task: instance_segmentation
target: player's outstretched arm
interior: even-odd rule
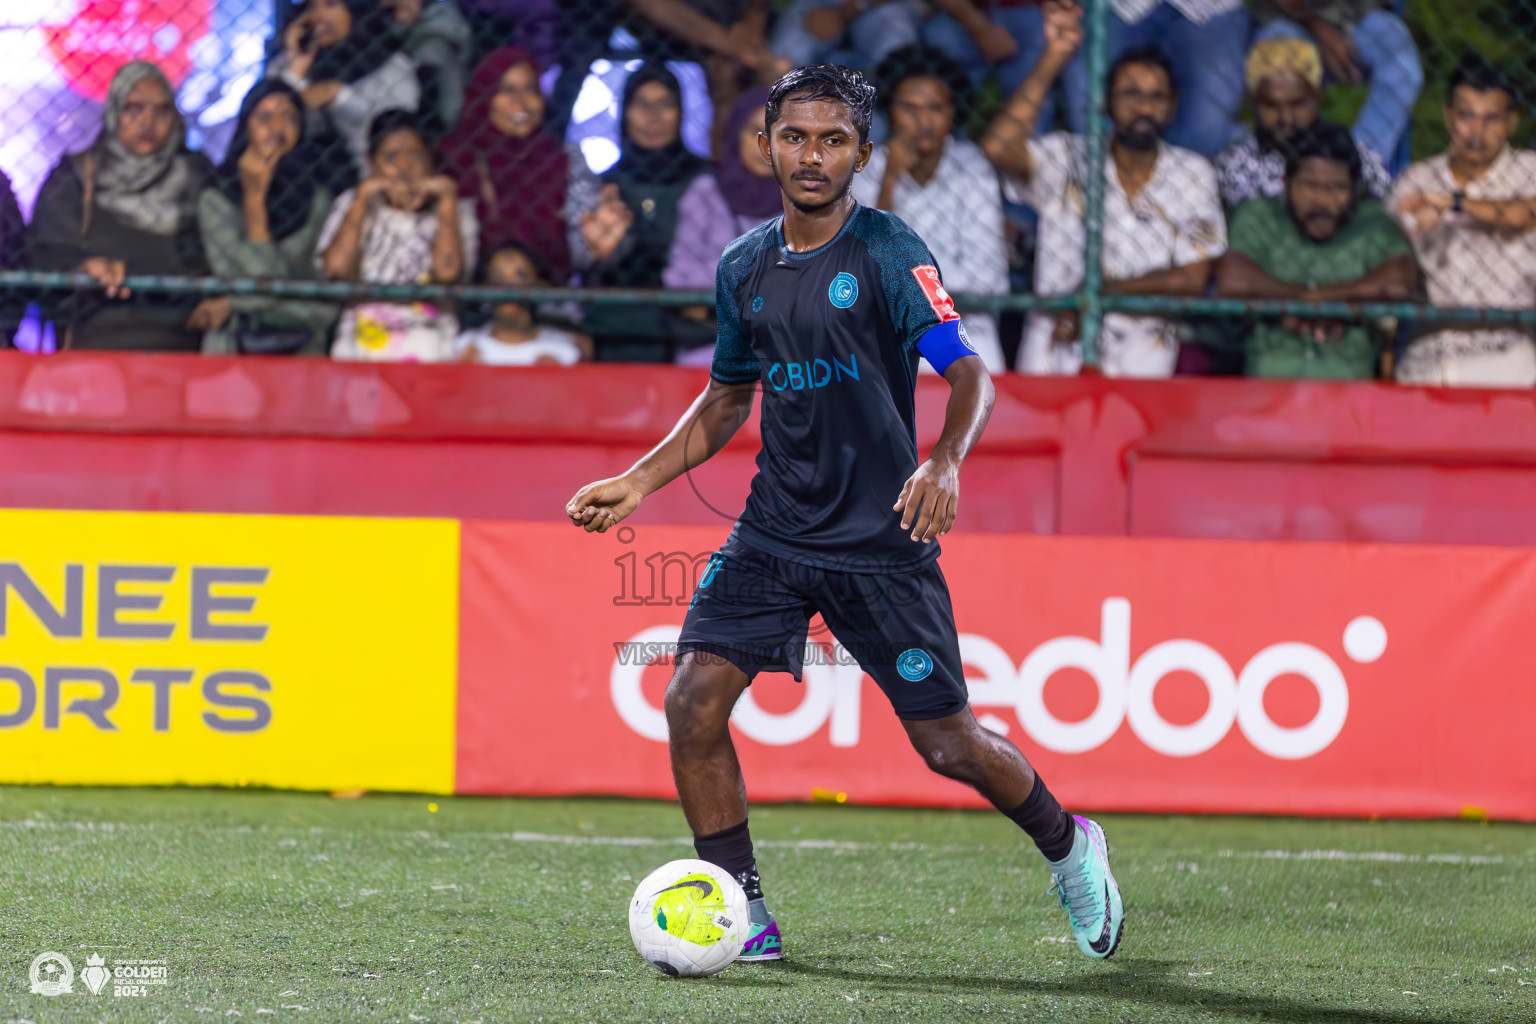
[[[725,446],[750,415],[757,383],[725,384],[711,378],[709,385],[694,402],[665,439],[621,476],[593,482],[580,489],[567,505],[566,511],[573,523],[589,532],[603,533],[631,514],[646,496],[703,463]]]
[[[943,373],[952,389],[941,434],[930,456],[906,482],[893,508],[902,513],[902,530],[912,529],[912,540],[926,544],[951,530],[958,508],[960,466],[983,432],[994,404],[995,392],[989,373],[979,355],[969,355],[952,362]]]

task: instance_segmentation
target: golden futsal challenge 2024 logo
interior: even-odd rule
[[[101,996],[110,987],[110,994],[115,997],[139,997],[147,995],[156,987],[169,984],[166,960],[117,959],[108,967],[104,955],[88,954],[85,968],[80,970],[78,979],[92,996]],[[40,954],[32,961],[29,972],[32,993],[47,996],[60,996],[75,992],[76,971],[71,960],[62,953],[47,951]]]

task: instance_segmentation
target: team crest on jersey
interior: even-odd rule
[[[959,319],[959,314],[955,311],[952,299],[940,280],[938,269],[931,265],[913,267],[912,272],[939,321],[944,322]]]
[[[839,272],[831,282],[828,293],[830,302],[839,309],[847,309],[855,303],[858,297],[858,282],[854,276],[845,272]]]

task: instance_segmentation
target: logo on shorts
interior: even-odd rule
[[[758,296],[753,299],[751,306],[752,312],[756,313],[761,312],[764,306],[764,299],[760,296]]]
[[[846,309],[852,306],[858,298],[858,283],[854,276],[845,272],[840,272],[831,282],[828,293],[830,302],[837,308]]]
[[[923,650],[914,648],[903,652],[897,660],[897,669],[900,675],[908,681],[917,682],[927,677],[933,669],[933,662],[930,656]]]

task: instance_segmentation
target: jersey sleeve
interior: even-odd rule
[[[919,236],[893,215],[868,211],[874,222],[864,240],[871,256],[878,267],[885,308],[897,338],[904,348],[912,348],[931,330],[940,324],[961,319],[944,287],[936,260]]]
[[[756,255],[756,248],[751,242],[757,231],[734,241],[722,255],[716,275],[716,304],[717,338],[710,372],[714,379],[727,384],[745,383],[757,380],[760,375],[760,367],[742,325],[738,291]]]

